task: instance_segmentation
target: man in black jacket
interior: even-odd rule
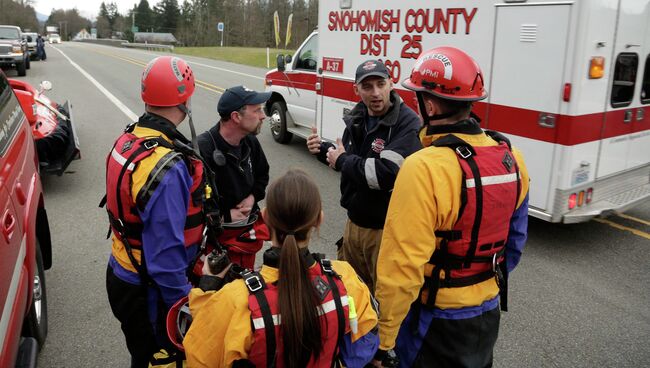
[[[200,152],[215,175],[218,196],[218,203],[223,215],[225,232],[220,238],[221,243],[229,247],[229,254],[233,260],[245,267],[252,268],[257,250],[261,248],[264,236],[252,234],[250,230],[268,233],[260,218],[258,202],[265,198],[265,191],[269,181],[269,165],[259,142],[255,136],[259,133],[265,116],[263,105],[269,98],[271,93],[259,93],[242,86],[236,86],[226,90],[219,100],[217,109],[221,119],[216,125],[200,135],[198,141]]]
[[[338,258],[349,262],[368,285],[373,293],[376,279],[376,262],[390,196],[399,168],[406,157],[421,148],[418,133],[421,123],[418,115],[404,104],[398,94],[394,91],[388,70],[382,62],[375,60],[368,60],[357,67],[354,89],[361,100],[343,120],[346,126],[342,138],[337,139],[337,144],[322,142],[315,129],[306,142],[309,151],[336,171],[341,171],[341,205],[347,209],[348,217],[342,241],[338,250]]]

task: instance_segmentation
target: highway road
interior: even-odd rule
[[[53,268],[46,273],[49,322],[49,336],[39,358],[39,366],[47,367],[128,367],[129,358],[118,323],[111,314],[105,291],[105,271],[111,243],[105,238],[108,227],[106,213],[97,207],[105,188],[105,158],[114,140],[125,126],[143,111],[139,81],[144,66],[156,53],[76,43],[49,46],[47,62],[33,62],[26,80],[36,84],[42,80],[50,80],[55,88],[47,94],[59,103],[69,98],[73,106],[83,158],[73,163],[62,177],[44,177],[46,200],[53,240]],[[495,367],[637,367],[650,365],[650,202],[622,215],[575,225],[557,225],[531,219],[529,239],[520,265],[510,277],[509,313],[503,313],[499,339],[495,352]],[[334,257],[336,241],[344,228],[345,212],[339,207],[338,174],[318,162],[306,151],[303,140],[295,138],[289,145],[276,144],[266,125],[259,137],[271,165],[271,178],[279,177],[289,167],[303,167],[319,182],[326,219],[311,249]],[[264,70],[205,59],[187,57],[198,81],[192,104],[197,131],[202,132],[217,122],[216,104],[224,88],[239,84],[262,91]],[[184,123],[181,130],[189,136],[188,124]],[[15,77],[15,71],[6,71],[10,77]]]

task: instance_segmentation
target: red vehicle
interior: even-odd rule
[[[60,105],[52,101],[43,94],[44,90],[52,89],[51,83],[47,81],[42,82],[39,91],[30,84],[21,80],[9,79],[9,84],[13,89],[25,113],[33,134],[39,161],[39,169],[41,174],[55,174],[61,176],[72,160],[80,158],[79,142],[75,131],[71,106],[67,100],[65,104]]]
[[[26,111],[20,102],[24,98],[24,91],[13,92],[11,85],[2,72],[0,72],[0,165],[1,169],[0,174],[0,247],[0,367],[35,366],[37,352],[44,342],[47,334],[47,305],[45,275],[44,270],[51,268],[52,258],[50,231],[44,203],[42,186],[38,170],[39,165],[30,121],[33,117],[35,110],[31,104]]]

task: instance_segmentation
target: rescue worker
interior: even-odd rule
[[[191,142],[176,129],[189,114],[190,99],[195,89],[193,72],[185,61],[177,57],[161,56],[149,62],[141,78],[141,97],[145,104],[145,112],[136,123],[130,124],[116,142],[107,158],[106,205],[113,234],[112,249],[108,264],[106,282],[109,302],[113,313],[120,322],[131,357],[131,367],[147,367],[153,354],[168,345],[165,326],[165,318],[168,308],[192,290],[186,273],[190,261],[194,259],[203,231],[202,199],[205,192],[202,163],[192,155]]]
[[[266,187],[269,181],[269,166],[263,150],[256,136],[260,131],[265,115],[263,105],[270,97],[271,93],[259,93],[242,86],[236,86],[226,90],[219,100],[217,109],[221,119],[215,126],[198,136],[198,143],[202,157],[204,157],[208,166],[215,172],[219,206],[224,217],[224,230],[219,239],[220,243],[228,248],[228,253],[231,260],[246,268],[253,269],[256,252],[260,250],[264,240],[268,240],[268,230],[259,216],[258,202],[264,199]]]
[[[321,200],[317,185],[307,174],[299,170],[291,170],[269,185],[266,202],[267,206],[262,213],[271,231],[272,246],[264,254],[264,264],[259,272],[244,273],[241,279],[227,284],[217,292],[193,288],[188,302],[194,320],[183,342],[189,367],[255,366],[260,367],[332,367],[334,360],[341,359],[346,367],[362,367],[372,360],[378,345],[378,336],[373,332],[376,327],[377,315],[367,286],[362,283],[348,263],[340,261],[330,261],[310,252],[308,248],[311,235],[322,222]]]
[[[511,147],[506,138],[494,132],[483,131],[471,114],[472,103],[487,97],[483,75],[477,63],[463,51],[450,47],[438,47],[421,54],[416,62],[409,78],[402,83],[404,87],[416,92],[425,127],[420,134],[424,148],[406,159],[398,176],[387,216],[378,263],[378,278],[377,295],[381,312],[379,327],[381,344],[374,365],[395,366],[395,354],[403,367],[492,367],[493,350],[498,334],[500,315],[499,306],[507,311],[507,276],[518,263],[527,237],[528,175],[521,153]]]
[[[417,135],[421,122],[416,113],[405,105],[397,93],[393,89],[393,83],[386,67],[381,61],[369,60],[359,65],[356,71],[354,91],[362,100],[344,118],[345,128],[342,139],[338,139],[336,145],[321,140],[314,127],[306,142],[309,151],[335,170],[341,172],[341,204],[347,211],[348,218],[342,239],[338,243],[338,258],[349,262],[374,293],[376,278],[375,268],[386,214],[395,179],[405,157],[421,148]]]

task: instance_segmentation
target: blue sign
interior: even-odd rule
[[[217,25],[217,27],[218,31],[223,32],[224,28],[224,24],[223,22],[219,22]]]

